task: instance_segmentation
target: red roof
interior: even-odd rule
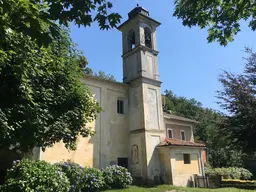
[[[184,146],[199,147],[204,147],[207,145],[200,143],[196,143],[188,141],[179,140],[179,139],[170,138],[166,138],[165,140],[158,145],[158,147],[169,146]]]

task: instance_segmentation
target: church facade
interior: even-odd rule
[[[149,16],[149,12],[145,9],[141,7],[137,7],[128,14],[129,19],[117,28],[122,32],[123,52],[123,83],[112,82],[91,76],[84,77],[82,80],[90,89],[101,106],[103,111],[99,113],[96,120],[89,125],[95,130],[96,134],[88,138],[79,138],[76,151],[69,151],[65,149],[63,143],[59,143],[43,152],[41,150],[37,155],[37,159],[44,160],[53,163],[65,160],[71,160],[80,164],[80,165],[98,168],[104,168],[109,165],[118,165],[126,167],[131,173],[135,182],[144,182],[167,183],[182,186],[186,186],[191,183],[193,174],[204,175],[204,168],[201,155],[204,145],[200,144],[194,142],[193,131],[193,126],[196,122],[192,120],[169,114],[163,112],[161,89],[161,83],[159,79],[156,30],[160,23]]]

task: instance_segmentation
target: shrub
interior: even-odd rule
[[[56,165],[60,167],[63,173],[64,172],[68,178],[70,182],[70,188],[69,192],[81,192],[82,188],[84,188],[85,177],[84,174],[84,168],[80,166],[80,165],[70,161],[66,161],[68,162],[57,163]]]
[[[34,192],[49,192],[49,188],[52,191],[64,192],[68,192],[70,187],[69,181],[65,174],[66,173],[61,172],[60,168],[56,166],[43,161],[35,161],[24,159],[21,161],[14,162],[13,167],[7,172],[6,181],[3,187],[3,191],[9,191],[14,192],[19,191]]]
[[[232,187],[239,188],[248,189],[252,189],[250,190],[256,189],[256,180],[246,180],[230,179],[223,179],[221,185],[223,187]]]
[[[132,179],[131,175],[126,168],[120,167],[122,166],[118,166],[114,165],[116,166],[108,166],[106,169],[102,170],[104,179],[106,186],[106,188],[115,188],[117,189],[126,188],[132,183]]]
[[[222,179],[222,182],[231,183],[244,183],[255,184],[256,186],[256,180],[246,180],[232,179]]]
[[[252,177],[252,173],[246,169],[244,168],[232,167],[228,167],[230,168],[215,168],[211,169],[209,168],[205,170],[205,173],[209,175],[216,175],[223,176],[223,178],[228,179],[250,179]]]
[[[84,185],[82,191],[82,192],[86,192],[91,191],[89,192],[98,191],[103,188],[104,188],[105,185],[103,175],[101,171],[95,168],[84,168]]]

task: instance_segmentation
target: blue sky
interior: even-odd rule
[[[216,91],[221,89],[221,85],[218,81],[218,77],[221,73],[221,69],[237,73],[243,72],[244,62],[243,57],[245,57],[244,48],[246,46],[253,48],[255,50],[256,43],[255,40],[255,33],[248,28],[245,22],[242,23],[242,31],[235,37],[235,41],[224,48],[217,43],[207,43],[207,31],[195,27],[190,29],[182,25],[182,21],[177,19],[172,16],[174,8],[173,0],[163,0],[159,1],[145,0],[140,0],[140,5],[149,10],[151,17],[163,23],[157,30],[157,44],[159,53],[159,62],[160,80],[163,82],[162,87],[162,92],[167,89],[172,91],[179,96],[184,96],[188,98],[194,98],[202,103],[204,107],[210,107],[214,109],[220,109],[216,101]],[[121,59],[122,50],[121,33],[116,29],[105,31],[99,30],[97,24],[93,24],[90,28],[71,26],[71,36],[74,42],[79,45],[79,49],[83,51],[89,62],[89,66],[95,71],[101,70],[114,75],[117,80],[122,82],[122,57]],[[134,8],[136,4],[136,0],[112,0],[114,6],[113,10],[121,14],[123,23],[128,18],[127,13]]]

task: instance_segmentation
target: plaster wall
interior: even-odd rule
[[[142,63],[141,67],[141,73],[143,77],[145,77],[156,80],[159,80],[158,61],[157,56],[151,53],[152,52],[144,51],[140,51],[141,63]]]
[[[171,165],[171,160],[170,155],[169,148],[164,148],[164,147],[162,148],[158,148],[159,152],[161,165],[160,167],[161,171],[160,169],[160,175],[162,179],[165,184],[172,184],[172,180]]]
[[[165,125],[166,129],[166,135],[168,138],[168,129],[171,129],[172,130],[173,138],[181,140],[181,132],[182,130],[185,131],[185,135],[186,141],[190,141],[192,142],[194,141],[192,133],[192,127],[188,125],[180,125],[170,124],[166,123]]]
[[[163,116],[161,98],[160,87],[152,84],[144,83],[142,84],[143,88],[144,109],[145,123],[145,133],[146,151],[148,179],[151,180],[155,180],[153,181],[158,182],[160,175],[161,170],[161,166],[159,152],[156,148],[156,147],[160,142],[164,140],[164,131]]]
[[[133,79],[138,78],[140,69],[141,68],[140,65],[139,60],[140,62],[140,55],[138,51],[130,51],[135,53],[131,54],[123,59],[123,78],[124,82],[128,82],[132,80]]]
[[[129,167],[129,171],[130,171],[133,177],[141,179],[143,176],[143,178],[147,175],[146,168],[146,152],[145,134],[142,132],[138,133],[131,133],[130,135],[129,150],[130,148],[129,158],[129,162],[131,162]],[[134,147],[137,146],[138,148],[138,157],[136,158],[133,157],[133,147]]]
[[[177,152],[176,157],[176,170],[178,175],[187,174],[198,174],[200,173],[199,166],[200,168],[199,162],[199,158],[197,153],[190,153],[190,157],[191,163],[189,164],[184,164],[183,154],[182,153],[178,154]]]
[[[169,152],[171,161],[171,165],[173,185],[180,186],[191,186],[192,184],[193,178],[193,174],[203,175],[204,173],[201,157],[201,148],[180,147],[173,147],[169,149]],[[191,164],[184,164],[183,158],[183,154],[190,154],[191,160]]]
[[[143,113],[144,113],[143,104],[142,87],[141,85],[137,85],[137,84],[135,85],[130,87],[129,90],[129,120],[128,122],[129,130],[132,131],[141,129],[145,127],[145,123],[144,118],[145,120]]]
[[[143,83],[143,96],[144,104],[143,102],[144,107],[145,123],[145,129],[148,130],[155,130],[164,131],[165,127],[164,126],[164,121],[162,107],[160,87],[153,85],[145,83]]]
[[[86,166],[99,168],[103,168],[111,164],[117,164],[117,157],[126,158],[129,156],[127,147],[129,142],[127,135],[129,134],[128,127],[128,86],[123,84],[114,83],[90,77],[85,77],[82,81],[86,84],[95,95],[95,97],[100,104],[103,110],[97,117],[97,120],[87,125],[97,132],[94,136],[86,138],[79,137],[77,144],[77,150],[73,151],[68,151],[62,142],[55,144],[52,148],[47,148],[45,152],[41,152],[40,159],[53,163],[69,159],[78,163],[83,166]],[[117,114],[117,100],[120,99],[124,101],[124,114]]]

